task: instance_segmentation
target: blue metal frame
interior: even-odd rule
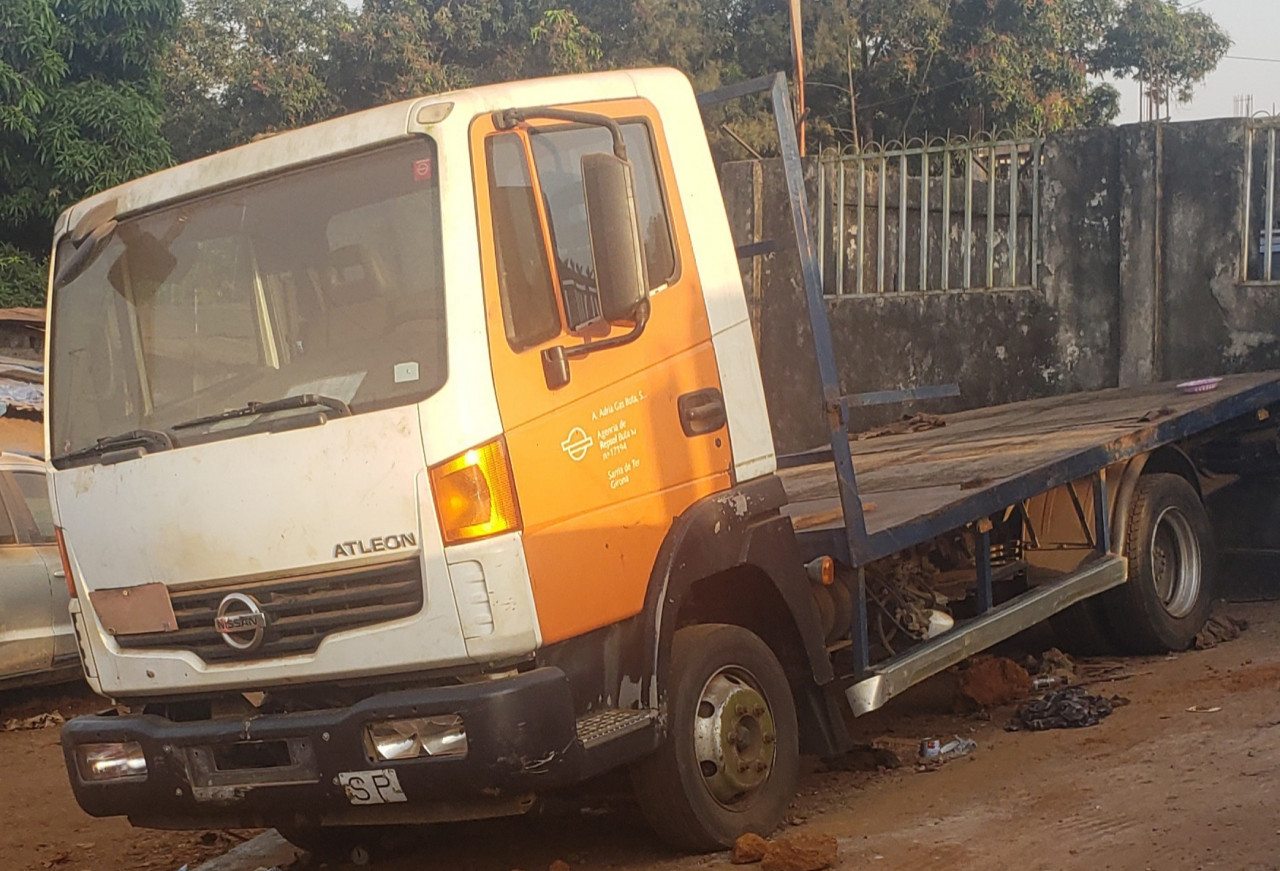
[[[786,75],[777,73],[698,96],[699,107],[703,108],[753,94],[769,92],[779,137],[779,143],[818,367],[824,407],[829,423],[831,456],[835,466],[844,523],[844,540],[833,552],[848,565],[859,565],[855,558],[869,549],[865,519],[858,491],[849,437],[849,409],[861,396],[843,396],[835,355],[833,338],[823,295],[820,258],[816,247],[804,183],[800,152]],[[859,675],[866,670],[869,652],[864,574],[859,570],[855,595],[853,633],[855,661]]]
[[[969,492],[966,497],[938,511],[918,516],[892,527],[869,534],[865,550],[854,551],[854,565],[861,565],[931,540],[943,533],[963,526],[1070,482],[1096,475],[1108,466],[1181,440],[1237,418],[1280,403],[1280,379],[1233,392],[1225,392],[1213,403],[1125,434],[1109,442],[1096,444],[1030,471]],[[842,530],[820,530],[799,532],[802,553],[808,558],[818,554],[832,554],[846,543]],[[1110,535],[1105,523],[1101,528]]]
[[[902,389],[874,391],[848,395],[844,397],[846,408],[866,407],[913,401],[960,397],[960,390],[958,384],[944,384]]]
[[[803,179],[803,174],[786,76],[778,73],[699,95],[698,104],[703,108],[753,94],[769,92],[779,136],[780,150],[789,197],[809,316],[814,341],[824,406],[829,422],[831,457],[835,465],[844,520],[846,542],[837,555],[851,564],[853,556],[866,551],[868,538],[853,463],[849,437],[848,410],[852,398],[842,395],[830,324],[823,298],[820,267]]]

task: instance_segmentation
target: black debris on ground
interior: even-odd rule
[[[1069,687],[1045,695],[1041,698],[1029,701],[1019,707],[1010,723],[1006,727],[1006,731],[1040,731],[1052,729],[1078,728],[1096,725],[1113,712],[1114,708],[1128,704],[1128,700],[1118,696],[1107,698],[1089,694],[1081,687]]]
[[[1223,642],[1236,639],[1248,626],[1248,621],[1223,615],[1214,615],[1194,638],[1194,649],[1203,650],[1214,647]]]

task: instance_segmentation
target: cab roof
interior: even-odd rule
[[[674,69],[644,69],[582,74],[488,85],[397,102],[281,133],[129,181],[81,201],[61,214],[54,234],[60,236],[94,208],[104,210],[103,218],[141,211],[179,199],[224,188],[291,167],[318,162],[414,134],[434,132],[439,128],[466,125],[477,115],[501,109],[647,96],[654,99],[677,88],[692,93],[687,77]]]

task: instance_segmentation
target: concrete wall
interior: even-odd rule
[[[904,292],[842,297],[827,303],[845,393],[957,382],[962,397],[912,406],[889,406],[862,411],[854,423],[863,428],[918,410],[944,412],[1058,393],[1280,367],[1280,285],[1243,284],[1246,127],[1241,120],[1139,125],[1054,135],[1043,144],[1038,280],[1032,289]],[[776,251],[741,263],[754,319],[775,437],[783,452],[812,448],[827,440],[781,165],[775,161],[726,163],[721,179],[737,244],[773,240]],[[846,205],[846,239],[834,238],[834,197],[826,206],[828,251],[854,237],[857,214]],[[809,159],[805,167],[811,202],[817,194],[817,160]],[[864,281],[864,288],[875,288],[873,259]],[[1255,180],[1266,177],[1255,146]],[[1025,239],[1030,220],[1023,219],[1019,235]],[[1256,244],[1261,223],[1249,231]]]

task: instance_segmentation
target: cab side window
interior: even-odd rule
[[[582,156],[594,153],[612,153],[612,138],[604,128],[578,125],[531,129],[528,134],[537,184],[536,188],[522,137],[518,132],[493,135],[486,142],[493,226],[500,291],[507,340],[518,352],[549,340],[564,330],[577,332],[602,319],[587,220],[581,166]],[[641,121],[620,124],[633,168],[637,209],[651,290],[675,280],[678,270],[670,223],[649,127]],[[538,199],[539,191],[550,234],[554,268],[545,246]]]
[[[490,137],[486,144],[493,229],[499,282],[506,336],[512,348],[520,351],[551,339],[561,332],[560,319],[529,166],[522,138],[515,132]]]

